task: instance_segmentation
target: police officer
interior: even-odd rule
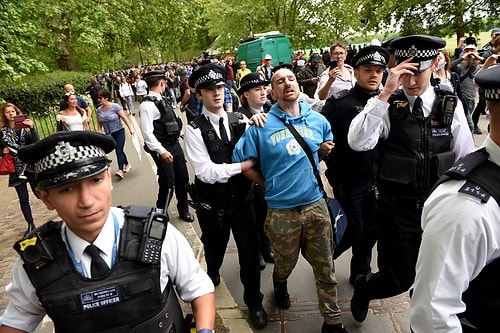
[[[236,111],[240,112],[250,119],[253,115],[268,112],[270,108],[270,104],[267,99],[267,86],[270,82],[263,79],[259,73],[256,72],[245,75],[240,81],[240,88],[238,92],[243,105]],[[271,249],[269,240],[264,231],[264,222],[266,218],[267,208],[267,204],[264,197],[264,189],[255,182],[252,187],[253,200],[252,200],[259,237],[260,265],[261,270],[265,268],[265,262],[274,263],[274,256]]]
[[[349,281],[353,285],[357,276],[366,275],[371,272],[370,266],[372,250],[377,238],[376,199],[376,189],[374,179],[376,175],[376,148],[361,152],[357,152],[348,147],[347,136],[350,123],[357,114],[362,111],[369,98],[378,95],[384,71],[389,59],[389,51],[379,46],[367,46],[359,51],[353,58],[354,75],[356,79],[356,85],[350,90],[345,90],[335,94],[330,97],[323,108],[322,113],[330,122],[334,136],[335,147],[325,160],[327,167],[326,176],[333,189],[334,196],[338,199],[349,221],[345,234],[335,250],[334,259],[339,256],[352,245],[351,271]]]
[[[54,322],[56,332],[173,332],[185,332],[185,325],[180,307],[172,286],[173,284],[183,300],[191,303],[198,333],[213,332],[215,316],[214,287],[206,273],[201,268],[184,236],[172,225],[168,224],[168,217],[159,212],[155,215],[161,225],[161,232],[157,234],[155,225],[151,234],[143,234],[158,240],[159,248],[149,256],[147,251],[140,251],[146,243],[136,246],[141,240],[144,221],[136,209],[124,209],[111,207],[112,197],[112,184],[107,155],[115,148],[115,141],[110,137],[95,132],[72,131],[57,133],[19,150],[19,157],[26,163],[34,164],[36,177],[38,181],[36,192],[49,210],[56,210],[63,222],[49,222],[36,229],[24,239],[16,243],[15,248],[21,256],[12,269],[12,282],[5,288],[10,301],[0,319],[0,332],[33,332],[46,313]]]
[[[260,291],[260,274],[258,252],[258,238],[250,196],[251,182],[240,173],[253,167],[254,162],[232,163],[231,159],[234,146],[246,129],[245,117],[240,114],[224,111],[224,87],[225,83],[224,68],[216,64],[207,64],[192,73],[188,80],[189,86],[196,91],[196,97],[203,102],[203,113],[187,126],[185,136],[186,149],[195,173],[195,181],[190,193],[197,206],[196,213],[202,233],[201,239],[203,243],[208,274],[216,287],[220,282],[220,269],[222,265],[231,230],[237,247],[240,269],[240,279],[244,288],[243,300],[249,309],[251,323],[257,330],[267,326],[268,318],[262,306],[263,295]]]
[[[498,287],[498,278],[500,270],[500,208],[500,65],[480,70],[475,79],[476,83],[484,89],[491,120],[491,133],[484,141],[482,148],[459,161],[457,166],[449,170],[450,179],[439,186],[429,197],[424,206],[422,218],[423,236],[417,263],[414,290],[410,307],[411,325],[413,332],[493,332],[498,325],[498,313],[500,313],[500,293]]]
[[[431,76],[438,63],[438,50],[445,46],[445,41],[441,38],[422,35],[413,35],[396,38],[391,43],[391,47],[395,50],[396,66],[391,69],[384,88],[378,96],[369,99],[363,111],[356,116],[351,123],[348,135],[348,143],[354,150],[365,151],[374,148],[380,140],[377,185],[379,192],[378,208],[379,238],[377,247],[379,272],[357,280],[351,304],[353,318],[359,322],[365,321],[370,300],[391,297],[408,290],[415,278],[415,268],[421,236],[420,219],[423,204],[433,183],[457,160],[474,149],[474,143],[467,125],[462,105],[452,91],[443,86],[433,87],[430,83]]]
[[[149,89],[149,94],[140,105],[141,124],[141,129],[145,144],[146,151],[150,153],[157,167],[158,181],[159,186],[158,197],[156,205],[159,209],[168,206],[167,199],[167,193],[174,188],[177,200],[177,209],[180,217],[187,222],[194,222],[194,217],[189,211],[186,186],[189,182],[189,177],[183,150],[179,142],[179,138],[182,127],[182,123],[175,113],[173,108],[165,101],[162,95],[166,88],[165,70],[154,70],[144,74],[143,79],[147,82]]]

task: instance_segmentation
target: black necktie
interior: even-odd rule
[[[415,117],[419,118],[423,118],[424,117],[422,105],[422,99],[419,97],[417,97],[413,105],[413,108],[412,113]]]
[[[86,247],[85,252],[90,255],[92,259],[91,266],[91,272],[92,278],[100,278],[106,275],[109,271],[109,267],[100,255],[100,251],[96,246],[91,244]]]
[[[220,137],[223,142],[229,142],[229,141],[228,137],[227,132],[224,125],[224,119],[222,116],[219,121],[219,125]]]

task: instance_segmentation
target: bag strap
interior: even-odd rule
[[[298,142],[306,154],[312,166],[313,170],[313,172],[317,180],[319,186],[322,192],[324,197],[326,197],[326,193],[324,189],[320,173],[317,167],[313,157],[312,152],[307,144],[303,138],[297,131],[294,126],[290,123],[285,121],[285,119],[278,118],[285,124],[286,128],[287,127]]]

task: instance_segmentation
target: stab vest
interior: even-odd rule
[[[163,98],[159,100],[153,96],[146,96],[142,102],[149,101],[153,102],[158,109],[161,115],[159,119],[153,121],[153,134],[162,145],[166,148],[176,143],[179,137],[182,126],[182,121],[176,115],[173,108],[169,105],[168,106],[166,102]]]
[[[331,96],[327,101],[322,111],[322,113],[330,123],[334,137],[335,148],[331,152],[325,159],[327,167],[325,174],[329,182],[336,185],[344,184],[355,185],[372,183],[376,174],[377,167],[376,160],[377,147],[371,150],[358,152],[353,150],[348,144],[347,139],[350,124],[353,118],[363,110],[369,98],[373,97],[376,94],[370,94],[361,88],[356,84],[352,89],[341,91]]]
[[[379,144],[379,154],[378,185],[381,195],[386,193],[398,198],[419,200],[424,201],[432,186],[445,171],[453,165],[455,156],[451,149],[452,134],[451,129],[454,107],[451,114],[445,114],[443,102],[445,96],[454,98],[456,103],[457,98],[451,90],[441,85],[435,88],[436,96],[431,113],[428,117],[419,118],[411,114],[408,100],[401,89],[389,98],[389,113],[391,125],[389,136]]]
[[[484,267],[479,275],[469,283],[469,287],[462,295],[462,299],[466,305],[466,311],[458,316],[462,318],[465,318],[478,328],[480,332],[490,332],[492,327],[497,327],[498,319],[497,317],[500,312],[500,283],[498,282],[500,274],[500,257]],[[500,167],[487,159],[489,155],[484,148],[468,155],[456,163],[436,185],[436,186],[450,179],[465,179],[472,184],[475,193],[486,194],[488,197],[481,202],[486,202],[493,197],[500,206]]]
[[[90,279],[83,276],[75,269],[61,235],[61,222],[50,221],[34,231],[32,237],[18,242],[13,246],[24,260],[24,268],[36,290],[39,300],[54,323],[55,332],[89,333],[162,332],[184,332],[185,328],[182,311],[170,280],[162,294],[160,287],[160,266],[137,261],[144,223],[151,208],[139,206],[130,206],[124,209],[126,218],[120,234],[120,242],[116,262],[108,275],[101,279]]]
[[[211,161],[217,164],[232,163],[232,154],[236,143],[246,130],[246,124],[239,121],[244,118],[240,113],[232,112],[227,113],[230,126],[231,138],[230,142],[223,142],[218,136],[215,130],[207,118],[203,116],[198,117],[189,124],[194,128],[199,128],[204,142],[210,156]],[[195,177],[194,190],[195,195],[200,198],[200,200],[209,204],[213,207],[221,208],[234,206],[236,204],[247,198],[249,194],[251,185],[251,181],[241,174],[239,174],[230,178],[227,183],[221,183],[217,182],[213,184],[204,183],[199,178]]]

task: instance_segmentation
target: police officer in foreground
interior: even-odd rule
[[[420,245],[421,233],[420,220],[423,204],[433,184],[455,161],[464,156],[475,148],[473,140],[467,125],[462,105],[451,89],[443,85],[434,87],[430,83],[431,76],[438,64],[438,50],[445,46],[445,41],[441,38],[422,35],[412,35],[397,38],[392,41],[391,46],[395,51],[396,66],[391,69],[384,88],[378,96],[369,99],[363,111],[356,116],[351,123],[348,135],[348,142],[352,149],[362,151],[373,149],[378,144],[379,149],[377,186],[379,191],[378,209],[379,237],[377,246],[379,272],[357,279],[351,303],[351,312],[356,321],[363,322],[367,316],[370,300],[391,297],[407,291],[413,282],[415,275],[415,266]]]
[[[53,321],[57,332],[188,332],[174,291],[173,284],[182,299],[191,303],[198,333],[213,332],[215,317],[214,287],[206,273],[201,268],[184,236],[172,225],[168,224],[168,217],[161,211],[138,206],[131,206],[124,209],[112,207],[112,183],[109,169],[110,161],[106,156],[116,147],[112,137],[89,131],[70,131],[57,133],[19,150],[19,157],[27,163],[34,164],[38,183],[36,192],[49,210],[55,210],[63,221],[46,223],[15,244],[14,248],[21,256],[12,269],[12,282],[5,288],[10,301],[0,319],[0,332],[33,332],[46,313]]]
[[[231,231],[237,247],[240,270],[240,279],[244,288],[243,299],[249,310],[251,323],[257,329],[261,329],[268,325],[268,317],[262,305],[263,296],[260,290],[260,275],[258,251],[259,242],[250,195],[251,182],[240,173],[251,168],[255,162],[232,163],[231,157],[236,143],[246,129],[246,119],[242,114],[223,111],[225,81],[224,68],[215,63],[202,66],[189,77],[189,86],[195,90],[196,97],[203,102],[203,113],[186,127],[185,140],[187,152],[195,173],[195,181],[190,193],[193,200],[197,205],[196,213],[202,233],[201,239],[203,243],[208,274],[216,286],[220,284],[220,272]]]
[[[349,221],[348,225],[342,240],[335,249],[334,258],[338,257],[352,245],[352,255],[349,282],[354,285],[357,276],[366,275],[371,272],[370,266],[372,254],[372,249],[376,242],[377,238],[376,197],[376,148],[360,152],[355,151],[348,146],[347,137],[351,121],[358,113],[362,111],[369,98],[377,95],[380,91],[380,86],[386,66],[389,60],[389,51],[379,46],[367,46],[356,53],[352,61],[356,83],[352,89],[339,92],[330,97],[323,108],[322,113],[330,122],[334,136],[335,147],[325,160],[327,167],[326,176],[333,189],[334,196],[338,199]]]
[[[143,79],[147,82],[149,89],[149,93],[140,105],[139,111],[141,116],[141,129],[145,144],[145,150],[150,153],[157,167],[158,182],[159,186],[158,197],[156,205],[159,209],[168,206],[167,199],[167,193],[174,188],[177,200],[177,209],[180,217],[187,222],[194,222],[194,217],[189,211],[186,186],[189,182],[189,177],[183,150],[179,142],[179,138],[182,130],[182,123],[179,117],[175,113],[173,107],[164,101],[163,94],[166,88],[165,70],[154,70],[144,74]]]
[[[498,330],[498,315],[500,311],[500,291],[498,287],[498,277],[500,273],[500,116],[500,65],[480,70],[475,79],[476,83],[485,90],[485,95],[490,113],[491,131],[480,149],[461,160],[447,172],[449,180],[438,186],[425,203],[422,218],[423,236],[416,269],[416,275],[410,310],[411,328],[415,333],[446,332],[492,332]]]

